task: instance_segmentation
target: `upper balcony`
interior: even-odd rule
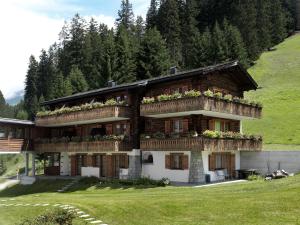
[[[92,103],[94,104],[88,104],[80,106],[75,106],[71,108],[62,108],[58,110],[38,113],[36,119],[36,126],[47,127],[56,127],[73,125],[88,124],[102,122],[108,122],[124,120],[129,119],[131,115],[131,108],[127,105],[115,103],[113,104]]]
[[[31,149],[31,143],[29,140],[21,139],[2,138],[1,138],[0,139],[0,152],[3,153],[13,154],[14,153],[21,153],[22,151],[26,151]]]
[[[34,146],[35,151],[40,153],[51,152],[60,152],[81,153],[87,153],[91,152],[95,153],[108,152],[118,152],[129,151],[132,149],[130,140],[123,139],[116,137],[112,138],[83,140],[80,138],[76,137],[72,139],[64,138],[59,139],[55,138],[51,140],[47,139],[41,139],[35,141]]]
[[[144,99],[143,103],[140,107],[140,112],[141,116],[157,118],[162,118],[183,116],[194,115],[203,115],[222,118],[239,120],[246,119],[256,119],[261,118],[262,108],[259,104],[255,103],[249,103],[243,99],[233,98],[228,95],[224,97],[220,95],[208,94],[204,95],[199,92],[194,92],[198,94],[192,95],[181,95],[173,97],[165,97],[168,95],[164,95],[164,99],[159,96],[156,101],[155,98],[149,98]]]
[[[162,136],[156,137],[144,136],[147,138],[142,138],[140,144],[141,150],[146,151],[183,151],[181,150],[190,151],[210,151],[214,152],[231,151],[262,151],[262,141],[261,137],[249,136],[241,135],[228,132],[234,135],[230,137],[225,135],[218,137],[210,137],[205,135],[194,137],[190,135],[174,137],[166,138]]]

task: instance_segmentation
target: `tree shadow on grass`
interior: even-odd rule
[[[32,185],[25,185],[17,184],[0,191],[0,198],[3,197],[16,197],[24,195],[36,194],[47,193],[54,193],[61,188],[71,182],[69,181],[71,180],[38,180]]]

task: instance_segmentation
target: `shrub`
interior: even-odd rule
[[[223,99],[228,102],[231,102],[233,98],[233,96],[229,94],[225,95]]]
[[[144,97],[142,101],[142,104],[150,104],[155,102],[155,98],[153,97]]]
[[[260,176],[258,175],[249,175],[247,178],[248,181],[253,181],[260,180],[264,179]]]
[[[212,138],[218,138],[218,132],[217,131],[205,130],[207,131],[203,132],[203,136],[205,137]]]
[[[81,142],[82,140],[82,138],[78,136],[73,136],[75,137],[71,137],[71,142]]]
[[[86,185],[94,185],[100,182],[100,179],[96,177],[92,176],[90,177],[84,177],[79,180],[80,183]]]
[[[175,94],[170,95],[170,97],[173,101],[173,99],[178,99],[182,98],[182,94],[178,92],[173,93]]]
[[[219,99],[219,100],[223,98],[223,94],[220,92],[216,92],[216,94],[215,92],[213,96],[217,99]]]
[[[157,99],[160,103],[162,101],[166,101],[171,100],[171,99],[170,95],[164,94],[157,96]]]
[[[209,97],[213,97],[214,95],[212,91],[210,90],[205,91],[203,94],[205,95],[203,96]]]
[[[118,102],[114,99],[109,99],[103,104],[106,106],[113,106],[118,104]]]
[[[158,139],[165,139],[166,137],[164,133],[160,132],[157,132],[153,134],[153,138]]]
[[[201,92],[200,91],[192,90],[188,90],[190,91],[187,91],[184,93],[184,97],[197,97],[201,96]]]
[[[40,215],[32,219],[27,219],[20,223],[19,225],[72,225],[72,222],[75,217],[76,216],[72,213],[62,209],[57,209],[53,210],[49,210],[43,214]]]

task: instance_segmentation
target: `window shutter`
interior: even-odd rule
[[[182,162],[182,166],[184,170],[190,169],[189,168],[189,163],[188,159],[189,161],[188,155],[183,155],[182,157],[181,155]]]
[[[189,130],[189,120],[187,119],[183,119],[182,122],[182,131],[183,133],[187,133]]]
[[[216,159],[215,154],[210,154],[209,157],[209,171],[214,171],[216,168],[215,169],[216,165]]]
[[[209,130],[213,131],[214,129],[215,131],[215,121],[213,120],[209,120]]]
[[[106,131],[107,135],[112,135],[113,133],[113,125],[111,124],[107,124],[106,127]]]
[[[71,155],[73,156],[70,156],[71,160],[71,176],[76,176],[77,174],[77,168],[76,164],[77,164],[76,160],[76,156],[75,155]]]
[[[170,134],[171,132],[171,121],[170,120],[166,120],[165,123],[165,132],[166,134]]]
[[[165,168],[167,169],[171,169],[171,155],[165,155]]]
[[[234,174],[235,168],[235,154],[231,154],[230,157],[230,167],[229,171],[228,171],[231,176],[235,175]]]
[[[129,168],[129,156],[127,155],[123,156],[125,157],[124,161],[125,160],[124,164],[124,168],[127,169]]]

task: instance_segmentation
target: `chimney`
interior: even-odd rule
[[[170,74],[172,74],[172,75],[177,73],[177,68],[178,67],[174,66],[170,68]]]
[[[111,80],[109,80],[108,83],[108,87],[115,87],[117,84],[115,81]]]

